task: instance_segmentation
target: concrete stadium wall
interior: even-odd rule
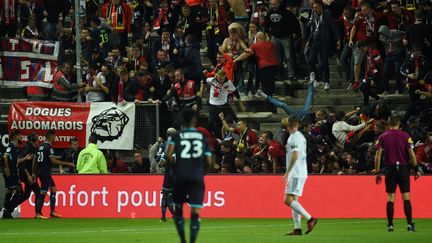
[[[53,177],[58,189],[58,211],[67,218],[156,218],[160,217],[160,192],[163,176],[154,175],[57,175]],[[205,207],[202,212],[202,217],[215,218],[280,218],[291,217],[291,210],[283,204],[284,192],[285,187],[282,182],[282,176],[266,175],[252,175],[248,176],[228,175],[208,175],[206,179],[206,190]],[[386,198],[385,189],[383,184],[376,186],[374,176],[325,176],[318,175],[308,177],[303,196],[300,201],[309,212],[316,217],[323,218],[384,218]],[[413,214],[415,218],[432,218],[432,211],[430,207],[432,200],[431,192],[432,184],[432,176],[425,176],[416,181],[412,180],[412,192]],[[21,217],[34,217],[34,195],[31,200],[23,205],[21,209]],[[395,217],[400,218],[404,216],[401,198],[398,194],[395,204]],[[49,202],[47,198],[43,214],[49,215]]]

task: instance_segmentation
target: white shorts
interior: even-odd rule
[[[295,178],[289,177],[288,182],[285,189],[285,194],[289,194],[297,196],[302,196],[303,189],[306,181],[306,178]]]

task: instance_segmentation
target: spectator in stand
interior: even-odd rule
[[[135,83],[129,87],[127,96],[130,97],[133,95],[135,104],[136,103],[145,102],[152,100],[151,83],[151,77],[149,73],[145,71],[138,73],[137,78],[134,82]]]
[[[232,170],[233,167],[234,169],[235,160],[237,153],[236,151],[232,140],[223,140],[221,143],[221,160],[220,158],[222,168],[226,165],[230,165]]]
[[[237,63],[255,54],[258,66],[258,78],[261,83],[262,88],[264,93],[271,96],[275,91],[275,84],[278,65],[274,44],[270,41],[266,41],[265,35],[262,31],[256,34],[256,43],[252,45],[242,54],[238,57],[234,59],[234,63]],[[269,106],[269,110],[275,112],[273,106]]]
[[[107,167],[108,165],[108,171],[111,173],[128,173],[129,171],[128,167],[125,162],[117,157],[114,151],[109,151],[107,155],[108,162]]]
[[[96,64],[93,63],[88,66],[88,72],[86,75],[86,86],[81,88],[80,93],[81,93],[85,92],[86,96],[86,101],[89,102],[100,102],[105,101],[106,97],[105,93],[104,92],[101,87],[101,86],[106,84],[106,80],[105,76],[103,76],[101,72],[98,72],[98,67]]]
[[[249,98],[253,98],[260,86],[258,75],[258,72],[257,61],[254,55],[247,59],[248,74],[248,78],[247,93]],[[249,25],[248,37],[247,41],[247,45],[251,46],[255,44],[257,40],[256,36],[258,32],[257,26],[255,23],[251,22]],[[255,81],[255,86],[254,84]]]
[[[131,168],[131,172],[134,173],[150,173],[150,164],[149,160],[143,158],[142,153],[140,150],[136,150],[134,153],[134,159],[133,164]]]
[[[400,72],[402,76],[406,78],[406,81],[410,98],[410,105],[407,110],[404,120],[406,121],[409,117],[416,115],[427,108],[427,105],[425,97],[422,97],[420,92],[428,91],[426,88],[425,83],[428,75],[428,71],[430,68],[430,64],[426,60],[422,54],[420,46],[415,45],[412,50],[412,52],[405,60],[402,65]],[[416,91],[419,90],[419,92]]]
[[[97,147],[97,138],[95,134],[90,135],[87,147],[80,152],[78,157],[76,170],[80,174],[104,174],[108,173],[107,165],[106,160],[104,155]]]
[[[245,166],[249,166],[246,163],[245,158],[241,155],[237,155],[235,158],[234,165],[235,163],[235,169],[237,173],[243,173],[243,169]]]
[[[69,1],[63,0],[45,0],[44,3],[44,10],[43,14],[45,18],[46,16],[47,22],[45,25],[45,37],[47,40],[51,40],[53,41],[58,40],[58,35],[59,31],[58,28],[60,20],[60,14],[64,15],[62,17],[64,21],[65,17],[65,13],[68,13],[71,7],[71,5]]]
[[[73,162],[75,166],[75,167],[69,167],[68,173],[77,173],[76,169],[74,168],[77,166],[77,165],[79,154],[81,151],[80,147],[79,146],[79,142],[77,138],[74,137],[69,140],[69,149],[65,150],[63,153],[61,157],[61,161],[69,162]],[[60,164],[59,169],[60,169],[60,173],[65,173],[65,172]]]
[[[197,21],[198,17],[199,18],[196,14],[191,12],[191,7],[185,4],[181,8],[181,14],[177,22],[176,28],[177,27],[181,27],[184,31],[184,36],[191,35],[200,40],[201,34],[201,29],[200,25]]]
[[[407,26],[413,23],[414,23],[415,19],[410,11],[404,8],[401,8],[400,3],[400,2],[396,0],[392,0],[390,3],[390,10],[385,13],[387,18],[388,26],[389,28],[393,30],[406,31]]]
[[[364,123],[360,124],[356,126],[349,125],[346,121],[346,117],[345,112],[341,111],[338,111],[336,119],[337,121],[333,124],[332,128],[332,132],[337,141],[343,145],[346,143],[348,138],[349,132],[356,132],[361,130],[365,128],[375,120],[371,119]]]
[[[238,122],[238,126],[237,128],[233,128],[228,125],[224,118],[225,118],[224,113],[220,113],[219,116],[222,122],[223,126],[223,128],[227,131],[231,133],[234,133],[240,136],[240,138],[237,144],[237,151],[238,153],[242,153],[246,148],[252,148],[257,144],[258,140],[256,133],[251,129],[249,128],[247,123],[245,120],[241,120]]]
[[[195,37],[191,35],[187,35],[185,39],[185,46],[180,55],[178,62],[185,74],[185,78],[189,80],[193,80],[195,83],[195,87],[199,87],[202,77],[202,68],[200,52],[200,44],[195,41]]]
[[[21,33],[21,37],[23,38],[30,39],[43,39],[43,35],[39,30],[37,27],[37,17],[36,15],[32,15],[29,17],[28,24],[28,25],[23,28]]]
[[[285,150],[282,144],[278,142],[273,139],[273,133],[269,131],[266,131],[260,134],[259,142],[264,143],[268,148],[268,155],[266,159],[267,159],[272,162],[273,173],[283,173],[285,170],[285,157],[286,155]]]
[[[106,81],[106,83],[104,84],[100,82],[98,84],[101,90],[105,93],[106,99],[106,101],[110,101],[116,103],[117,103],[118,97],[118,90],[119,78],[117,74],[113,71],[111,65],[107,64],[103,64],[101,68],[101,72],[104,77],[105,77]]]
[[[263,173],[268,174],[273,173],[272,163],[271,162],[267,160],[263,160],[261,163],[261,173]]]
[[[349,46],[353,48],[354,82],[352,86],[353,90],[357,90],[360,86],[360,78],[361,68],[364,57],[364,52],[362,52],[358,46],[358,43],[362,41],[366,41],[370,44],[376,43],[378,39],[378,34],[379,22],[383,15],[383,14],[373,11],[369,2],[364,2],[360,5],[361,11],[356,14],[354,20],[354,24],[350,33]]]
[[[294,14],[293,14],[282,5],[281,6],[280,0],[270,0],[271,8],[268,13],[266,17],[266,33],[270,34],[277,51],[279,63],[282,63],[283,59],[287,69],[287,75],[290,80],[293,81],[295,80],[295,72],[293,64],[292,45],[293,39],[299,36],[301,32],[299,22]]]
[[[422,10],[416,10],[415,13],[415,21],[414,23],[407,26],[406,31],[406,36],[407,46],[410,51],[412,49],[414,45],[418,45],[421,47],[422,51],[426,56],[430,57],[432,52],[430,50],[432,39],[431,31],[427,24],[423,23],[424,14]]]
[[[128,44],[128,33],[132,33],[131,32],[132,10],[128,4],[122,0],[110,0],[104,4],[101,8],[101,17],[106,19],[107,22],[110,26],[113,32],[117,34],[122,44],[121,47],[121,52],[123,56],[126,56],[126,48],[125,48]]]
[[[152,55],[152,70],[156,70],[156,65],[161,61],[158,57],[160,51],[162,50],[165,55],[166,61],[172,63],[170,64],[176,65],[177,58],[180,53],[180,50],[176,48],[175,41],[170,35],[168,29],[163,29],[161,35],[161,37],[155,40],[152,47],[153,52]]]
[[[157,64],[157,72],[152,78],[151,82],[151,86],[155,88],[155,99],[157,100],[161,100],[166,96],[168,91],[171,89],[172,83],[168,75],[166,70],[166,66],[162,63]]]
[[[343,15],[340,17],[339,21],[343,27],[343,37],[342,50],[340,58],[340,62],[345,72],[345,76],[346,80],[349,85],[347,89],[350,90],[352,89],[352,83],[354,80],[352,66],[352,49],[349,44],[350,35],[353,24],[353,10],[350,6],[346,6],[343,11]]]
[[[33,0],[28,0],[26,1],[17,1],[19,4],[20,10],[19,8],[20,20],[20,26],[19,26],[21,29],[26,27],[29,23],[31,16],[33,15],[35,19],[36,28],[39,33],[42,33],[40,34],[42,37],[43,30],[42,23],[44,16],[44,10],[43,1]]]
[[[167,56],[164,50],[160,49],[158,50],[157,50],[155,58],[153,56],[151,63],[152,63],[151,68],[151,72],[154,73],[158,70],[156,70],[158,64],[163,64],[167,67],[173,67],[174,65],[174,63],[170,61],[169,61],[168,57],[170,56]]]
[[[252,14],[251,19],[251,23],[254,23],[257,28],[258,31],[265,31],[266,17],[268,13],[268,11],[262,0],[258,0],[256,3],[256,5],[255,12]]]
[[[189,108],[196,110],[198,109],[197,98],[198,98],[197,93],[199,89],[195,84],[194,80],[186,80],[182,69],[177,69],[175,72],[175,82],[174,87],[172,87],[167,96],[165,96],[162,102],[165,102],[172,98],[174,98],[180,109]]]
[[[369,42],[363,41],[358,44],[358,48],[364,53],[365,59],[365,78],[361,84],[360,88],[363,94],[363,105],[366,107],[369,103],[369,97],[375,98],[373,99],[378,100],[381,98],[377,95],[379,91],[382,81],[384,70],[384,64],[380,54],[378,50],[369,46]]]
[[[424,142],[424,143],[417,145],[415,150],[416,152],[417,163],[423,167],[423,171],[427,173],[431,173],[432,171],[432,129],[428,129],[430,130],[426,133],[426,138]]]
[[[324,82],[324,90],[330,90],[330,75],[328,59],[333,46],[333,41],[336,41],[337,50],[341,48],[341,42],[336,27],[335,23],[331,16],[329,11],[324,11],[323,3],[318,0],[314,2],[312,6],[313,10],[311,18],[309,21],[308,26],[310,30],[310,34],[306,45],[307,53],[309,54],[307,58],[310,72],[321,75],[321,81]],[[315,81],[315,87],[319,87],[320,82]],[[318,54],[320,59],[319,66],[319,73],[318,70]]]
[[[218,50],[218,45],[221,44],[222,40],[227,37],[228,25],[226,12],[223,4],[219,4],[217,0],[208,0],[207,13],[208,19],[206,28],[207,48],[207,56],[211,61],[213,66],[217,66],[217,61],[216,57]]]
[[[222,45],[219,49],[222,53],[226,53],[227,54],[234,59],[235,59],[240,56],[247,47],[241,38],[238,37],[238,30],[237,28],[233,28],[229,30],[229,37],[225,38]],[[238,60],[238,63],[234,63],[234,76],[232,81],[234,82],[238,90],[241,92],[243,91],[244,80],[243,79],[243,63]]]
[[[75,101],[77,97],[78,86],[76,83],[75,79],[72,75],[71,68],[70,64],[66,62],[61,65],[59,69],[54,76],[52,81],[53,87],[51,95],[51,100],[58,101]]]
[[[386,95],[389,91],[389,83],[391,68],[393,68],[397,87],[396,94],[403,94],[403,85],[401,79],[400,70],[405,52],[404,44],[402,42],[403,37],[406,33],[396,29],[390,29],[386,26],[382,25],[379,29],[379,37],[385,48],[385,53],[384,68],[383,72],[384,76],[382,88]]]
[[[90,21],[91,35],[90,33],[91,38],[92,36],[93,46],[98,46],[96,47],[100,48],[98,53],[100,54],[100,52],[101,50],[103,54],[99,56],[102,59],[106,58],[110,49],[111,43],[111,36],[112,32],[111,29],[106,26],[101,24],[101,20],[97,17],[93,16]]]
[[[208,126],[209,130],[216,134],[220,139],[220,130],[222,126],[221,122],[218,116],[222,112],[226,114],[236,120],[236,116],[233,111],[228,102],[228,98],[229,94],[233,93],[240,100],[240,95],[231,81],[227,79],[225,71],[219,70],[215,78],[207,78],[207,84],[210,85],[209,113],[208,122]]]
[[[217,72],[222,69],[225,71],[227,78],[233,82],[233,78],[234,78],[233,74],[234,68],[233,58],[229,55],[225,53],[219,52],[218,51],[217,58],[217,63],[213,70],[214,71],[209,72],[206,70],[203,71],[204,77],[215,77]]]
[[[112,56],[108,56],[108,57],[106,60],[107,63],[111,65],[112,68],[116,68],[121,66],[128,62],[129,61],[128,58],[122,56],[120,52],[120,48],[116,47],[115,47],[111,49],[111,52]]]
[[[130,59],[130,60],[127,66],[127,67],[129,71],[133,71],[136,73],[143,70],[148,69],[148,62],[145,57],[142,53],[142,47],[136,44],[132,46],[131,51],[131,58],[127,58]]]

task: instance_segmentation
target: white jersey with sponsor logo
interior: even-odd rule
[[[306,139],[302,133],[298,131],[294,132],[296,133],[291,134],[287,141],[286,150],[287,151],[286,158],[286,165],[287,169],[289,168],[291,159],[291,155],[294,151],[298,151],[298,158],[293,168],[288,176],[294,178],[307,178],[308,174],[307,169],[307,152],[306,154],[307,144]]]

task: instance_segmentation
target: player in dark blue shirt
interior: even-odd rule
[[[8,146],[4,154],[4,171],[3,175],[5,183],[5,192],[3,214],[3,218],[12,218],[11,215],[14,209],[12,202],[22,195],[22,191],[19,180],[18,173],[18,165],[24,161],[28,159],[32,159],[31,155],[23,158],[19,158],[19,150],[17,146],[18,144],[22,143],[21,132],[15,129],[10,135],[10,141]]]
[[[172,164],[173,176],[174,181],[173,188],[173,199],[176,206],[175,211],[175,224],[182,243],[186,242],[185,236],[183,212],[183,204],[187,203],[191,206],[190,241],[191,243],[195,242],[198,234],[200,225],[199,218],[199,214],[200,210],[203,206],[204,194],[204,177],[206,166],[210,166],[212,162],[211,153],[206,137],[195,129],[197,121],[196,112],[189,108],[182,111],[182,130],[178,133],[169,139],[166,151],[166,158],[168,163]]]
[[[37,159],[38,175],[41,185],[41,189],[39,194],[36,200],[36,214],[35,218],[47,218],[42,215],[42,211],[43,205],[48,189],[50,189],[50,202],[51,212],[50,216],[56,218],[62,217],[55,211],[56,197],[56,187],[52,177],[52,165],[61,165],[73,167],[75,166],[74,163],[65,162],[57,159],[54,154],[54,149],[52,148],[52,144],[55,140],[55,130],[48,130],[46,134],[46,140],[39,148],[37,155]]]
[[[11,204],[10,208],[12,212],[14,209],[27,200],[30,196],[32,191],[33,191],[35,195],[39,195],[40,191],[39,186],[37,182],[36,171],[36,156],[38,148],[37,141],[38,139],[36,134],[33,133],[28,136],[28,140],[21,152],[20,158],[25,158],[25,160],[19,160],[23,162],[18,164],[18,174],[20,182],[24,183],[24,190],[22,190],[21,185],[11,200]]]
[[[164,168],[164,178],[162,188],[162,196],[161,209],[162,211],[161,222],[166,222],[166,213],[167,207],[174,218],[174,205],[172,193],[173,187],[173,178],[171,164],[167,163],[165,153],[168,142],[169,141],[165,141],[160,147],[156,159],[160,168]],[[176,131],[174,128],[169,128],[167,131],[167,137],[171,137],[171,136],[175,135]]]

